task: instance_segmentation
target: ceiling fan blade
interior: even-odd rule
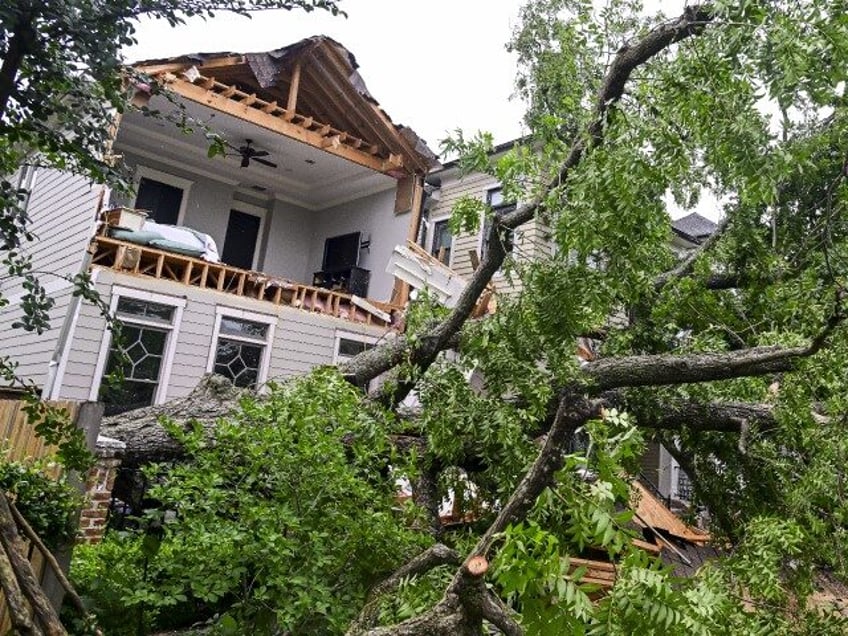
[[[266,157],[270,155],[270,152],[265,150],[254,150],[250,153],[252,158],[261,157]]]
[[[249,166],[250,161],[250,157],[247,155],[242,155],[241,164],[240,164],[242,168],[245,168]]]
[[[279,165],[266,159],[258,158],[254,155],[253,160],[259,163],[272,168],[277,168]]]

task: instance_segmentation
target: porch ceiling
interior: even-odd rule
[[[240,167],[241,157],[234,151],[232,156],[208,158],[209,143],[203,133],[197,130],[190,134],[181,133],[173,123],[129,111],[122,119],[115,144],[115,151],[138,155],[142,163],[146,160],[234,185],[262,198],[277,198],[313,210],[323,209],[396,186],[395,179],[342,158],[232,116],[187,100],[185,106],[190,116],[204,122],[235,147],[242,146],[248,138],[256,149],[268,151],[270,155],[265,158],[277,164],[276,169],[254,161],[246,168]],[[149,104],[150,109],[168,113],[175,107],[161,97],[154,97]]]

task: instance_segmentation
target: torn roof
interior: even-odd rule
[[[688,215],[676,220],[672,222],[672,228],[674,232],[683,238],[693,243],[699,244],[708,237],[716,230],[717,226],[714,222],[694,211]]]
[[[439,165],[436,156],[411,128],[394,123],[367,89],[354,55],[338,42],[320,34],[271,51],[251,53],[218,52],[214,53],[191,53],[169,58],[140,61],[132,65],[140,71],[155,76],[167,73],[178,75],[194,67],[199,72],[200,80],[190,76],[191,83],[224,84],[275,107],[274,112],[291,122],[288,109],[297,114],[297,121],[302,127],[307,121],[314,131],[323,127],[345,135],[347,143],[386,160],[402,157],[403,170],[396,170],[395,176],[412,173],[422,174]]]

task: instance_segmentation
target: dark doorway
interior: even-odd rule
[[[144,177],[142,177],[139,183],[135,207],[149,211],[149,218],[157,223],[175,225],[177,224],[183,197],[183,189]]]
[[[242,212],[237,210],[231,210],[230,214],[221,258],[224,263],[244,269],[252,269],[253,265],[261,221],[259,216]]]

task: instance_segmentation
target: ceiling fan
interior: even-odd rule
[[[227,142],[227,145],[236,152],[229,156],[241,156],[241,168],[247,168],[252,160],[271,168],[277,168],[277,164],[269,160],[264,158],[270,156],[270,152],[263,150],[259,150],[254,147],[252,139],[245,139],[245,144],[238,147]]]

